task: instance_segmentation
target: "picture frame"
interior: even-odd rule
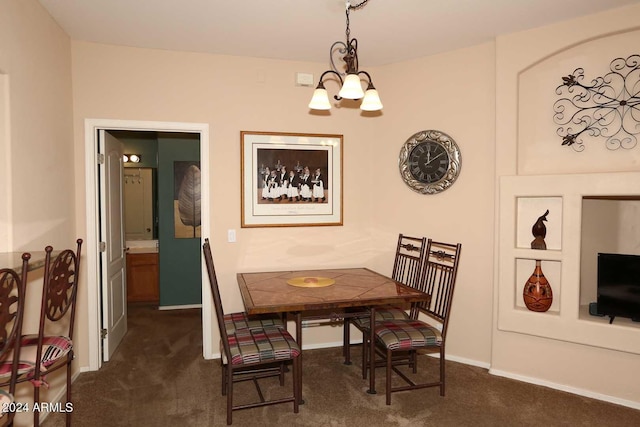
[[[343,226],[343,189],[342,172],[343,136],[334,134],[315,134],[241,131],[241,228],[262,227]]]

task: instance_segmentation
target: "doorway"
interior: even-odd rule
[[[146,302],[159,306],[161,310],[195,308],[200,308],[202,299],[201,282],[200,242],[201,230],[201,210],[200,134],[194,133],[120,131],[111,130],[107,132],[124,145],[124,224],[127,265],[127,303]]]
[[[200,144],[201,188],[201,213],[202,217],[201,232],[204,237],[210,235],[209,164],[209,124],[162,122],[148,122],[101,119],[85,119],[86,216],[87,220],[87,285],[89,356],[89,370],[98,370],[103,362],[103,340],[101,336],[102,320],[105,299],[101,296],[101,286],[99,218],[100,194],[97,190],[98,152],[98,131],[116,131],[121,130],[199,134]],[[213,354],[211,325],[213,321],[213,313],[210,293],[207,284],[206,270],[202,267],[201,274],[203,348],[203,356],[210,359]]]

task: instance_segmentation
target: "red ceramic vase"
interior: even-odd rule
[[[526,306],[529,310],[537,312],[546,312],[551,307],[553,299],[552,288],[542,272],[540,260],[536,260],[536,265],[533,273],[524,286],[523,293],[523,298]]]

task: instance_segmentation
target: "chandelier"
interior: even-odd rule
[[[362,100],[360,109],[366,111],[380,111],[383,107],[378,94],[373,84],[369,72],[358,70],[357,39],[350,39],[349,17],[350,11],[363,7],[370,0],[365,0],[356,5],[351,5],[349,1],[346,2],[346,43],[342,41],[334,42],[330,49],[330,55],[331,69],[322,73],[309,105],[309,109],[320,110],[329,110],[331,106],[323,79],[328,75],[334,75],[340,81],[341,89],[334,99],[338,101],[343,99]],[[344,72],[340,72],[334,60],[336,53],[344,63]],[[364,78],[367,84],[367,88],[364,92],[360,81]]]

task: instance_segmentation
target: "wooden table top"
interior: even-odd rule
[[[344,269],[327,269],[269,272],[237,273],[237,279],[247,313],[252,314],[291,312],[333,309],[417,302],[429,300],[429,295],[395,281],[390,278],[365,268],[346,268]],[[335,280],[334,285],[323,287],[301,287],[289,285],[286,281],[300,277],[325,277]]]

